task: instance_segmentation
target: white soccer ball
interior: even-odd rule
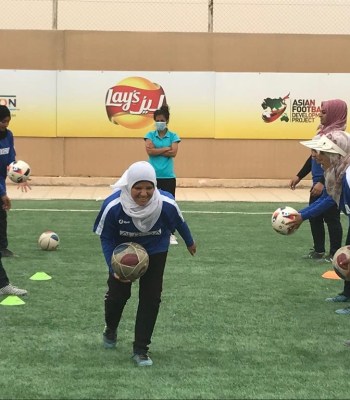
[[[31,171],[29,164],[22,160],[18,160],[11,163],[7,168],[7,175],[11,181],[15,183],[19,183],[27,181],[29,179]]]
[[[138,279],[145,274],[148,268],[149,262],[149,256],[147,252],[144,247],[137,243],[131,242],[127,242],[118,245],[114,250],[112,255],[111,262],[111,266],[114,271],[121,279],[128,280],[132,282]]]
[[[51,231],[44,231],[40,236],[38,240],[39,247],[43,250],[45,250],[49,251],[56,250],[59,245],[60,241],[59,237],[55,232]]]
[[[347,269],[348,265],[340,265],[340,263],[344,261],[349,258],[350,258],[350,246],[346,245],[338,249],[334,255],[332,261],[333,266],[334,270],[339,277],[349,282],[350,278],[350,272],[348,268]]]
[[[289,222],[295,218],[290,214],[296,214],[299,212],[297,211],[291,207],[287,206],[283,207],[281,207],[274,211],[272,215],[271,221],[273,229],[277,232],[283,235],[289,235],[295,232],[295,230],[291,230],[293,229],[285,223]]]

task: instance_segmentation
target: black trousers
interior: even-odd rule
[[[0,197],[0,249],[5,249],[8,247],[7,230],[7,213],[2,207],[3,203]]]
[[[2,288],[8,285],[9,284],[9,280],[5,270],[2,263],[1,258],[1,253],[0,255],[0,288]]]
[[[309,219],[314,245],[314,250],[319,253],[325,253],[325,230],[324,223],[326,223],[328,228],[330,247],[329,255],[333,256],[336,251],[342,246],[342,238],[343,232],[341,223],[340,218],[340,211],[336,204],[331,207],[321,215],[317,217]],[[310,204],[314,203],[319,197],[314,197],[310,196],[309,203]]]
[[[157,178],[157,188],[168,192],[172,194],[174,197],[175,199],[176,183],[176,178]],[[176,232],[174,231],[171,233],[173,234]]]
[[[157,178],[157,188],[168,192],[172,194],[174,197],[175,199],[176,183],[176,178]]]
[[[139,280],[139,299],[136,318],[133,347],[134,353],[143,353],[148,351],[158,314],[161,301],[161,297],[163,281],[163,277],[167,256],[167,252],[150,255],[149,266],[145,274]],[[119,281],[110,273],[107,283],[108,285],[108,290],[105,296],[105,320],[107,328],[116,332],[125,306],[131,295],[132,283],[124,283]]]

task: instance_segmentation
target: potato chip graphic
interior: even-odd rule
[[[113,123],[131,129],[139,129],[147,127],[153,123],[153,115],[156,110],[166,103],[166,97],[163,88],[158,84],[154,83],[143,77],[128,77],[119,82],[116,86],[111,87],[107,92],[106,97],[106,110],[109,120]]]

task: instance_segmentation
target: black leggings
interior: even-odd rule
[[[0,198],[0,250],[2,249],[6,249],[8,245],[7,236],[7,212],[2,208],[3,202]],[[1,253],[0,256],[0,288],[7,286],[9,284],[9,280],[1,260]]]
[[[136,316],[135,331],[133,346],[134,353],[143,353],[148,351],[149,346],[158,314],[161,301],[161,297],[164,271],[167,257],[167,252],[150,255],[149,266],[146,273],[139,279],[139,302]],[[108,285],[108,290],[105,296],[105,320],[107,328],[113,331],[117,330],[124,308],[131,295],[132,283],[124,283],[119,281],[110,273],[107,283]]]
[[[0,289],[8,285],[9,284],[9,280],[5,270],[2,263],[1,258],[1,253],[0,256]]]
[[[2,205],[3,207],[3,203],[1,199],[0,200],[0,249],[7,249],[8,245],[7,232],[7,211],[3,210]]]

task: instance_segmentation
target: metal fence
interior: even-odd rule
[[[350,34],[350,0],[0,0],[1,18],[0,29],[61,30],[135,31],[160,32],[200,32],[310,34]]]

